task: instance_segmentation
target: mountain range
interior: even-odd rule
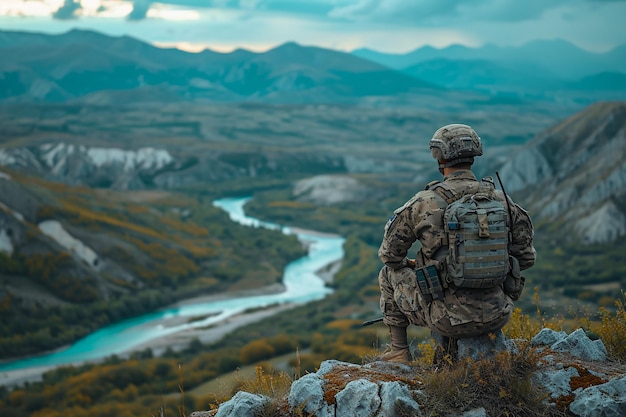
[[[221,101],[257,100],[274,101],[337,101],[372,95],[405,93],[422,89],[436,90],[441,89],[376,63],[345,53],[313,47],[303,47],[293,43],[284,44],[265,53],[257,53],[241,50],[226,54],[207,51],[195,54],[173,49],[161,49],[129,37],[112,38],[98,33],[74,30],[61,35],[45,35],[26,33],[5,32],[0,35],[0,51],[5,58],[0,65],[0,99],[7,101],[60,101],[78,98],[101,100],[104,91],[143,89],[162,90],[179,99],[207,99]],[[100,92],[100,98],[88,97]]]
[[[553,40],[538,40],[516,47],[504,47],[488,44],[478,48],[454,45],[439,49],[426,46],[404,54],[397,54],[385,53],[365,48],[354,50],[353,54],[395,69],[403,69],[430,61],[443,59],[455,62],[476,61],[492,62],[501,65],[501,68],[514,67],[519,71],[543,73],[571,80],[579,79],[594,74],[605,72],[617,72],[626,73],[626,44],[615,47],[607,52],[599,53],[586,51],[564,40],[555,39]]]
[[[287,43],[262,53],[239,49],[227,54],[206,50],[196,54],[173,49],[158,48],[128,36],[112,37],[91,31],[73,30],[61,35],[0,31],[0,101],[9,102],[49,101],[56,102],[71,100],[96,103],[134,102],[168,100],[273,102],[278,103],[380,103],[382,97],[397,103],[427,103],[432,107],[460,103],[470,106],[481,100],[495,99],[505,103],[530,102],[570,103],[579,106],[606,99],[623,99],[626,95],[626,45],[602,54],[590,53],[563,41],[536,41],[521,47],[507,48],[488,45],[481,48],[470,48],[457,45],[442,49],[425,47],[404,55],[387,54],[364,49],[356,50],[351,53]]]
[[[527,98],[545,96],[556,98],[575,91],[582,95],[605,90],[605,97],[616,99],[625,98],[626,82],[626,45],[619,46],[605,53],[594,53],[583,50],[564,40],[545,40],[531,42],[519,47],[501,47],[489,44],[479,48],[472,48],[456,45],[441,49],[426,47],[404,54],[388,54],[366,49],[354,50],[353,54],[371,60],[432,83],[458,89],[515,94]],[[616,92],[612,96],[609,91]]]

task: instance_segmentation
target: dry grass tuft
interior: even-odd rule
[[[265,372],[262,366],[256,366],[256,372],[254,378],[242,381],[241,390],[254,394],[264,395],[271,398],[278,398],[283,397],[289,393],[293,380],[287,373],[276,371]]]
[[[608,354],[614,359],[621,362],[626,362],[626,334],[626,293],[622,291],[622,298],[615,301],[616,310],[613,313],[604,307],[599,308],[600,322],[590,322],[590,329],[599,336],[607,349]]]
[[[468,359],[442,369],[428,370],[423,373],[425,397],[424,407],[427,415],[444,415],[483,407],[488,415],[527,417],[545,416],[549,417],[562,416],[561,412],[543,402],[546,395],[531,383],[531,375],[536,369],[541,355],[536,349],[527,348],[517,354],[501,351],[495,358],[476,361]]]

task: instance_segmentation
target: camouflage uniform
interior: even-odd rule
[[[444,258],[447,251],[442,216],[447,205],[444,199],[434,191],[427,189],[418,193],[403,206],[396,210],[385,226],[385,234],[378,252],[379,257],[385,264],[379,275],[379,283],[381,291],[380,306],[386,326],[406,327],[409,323],[425,327],[445,336],[455,338],[475,336],[503,328],[513,311],[513,300],[520,296],[521,288],[505,293],[502,286],[486,289],[455,288],[451,283],[444,293],[444,300],[437,300],[427,303],[418,290],[414,271],[408,264],[407,254],[413,243],[419,240],[421,247],[416,256],[417,267],[422,266]],[[512,269],[524,285],[519,271],[530,267],[534,264],[536,253],[532,243],[534,231],[529,216],[522,208],[509,199],[512,216],[512,239],[508,252],[519,265],[513,265]],[[478,189],[480,183],[470,170],[458,170],[444,177],[444,183],[454,189],[456,194],[472,192]],[[499,200],[506,201],[500,191],[496,191]]]

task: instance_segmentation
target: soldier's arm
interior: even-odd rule
[[[411,210],[406,208],[402,208],[395,211],[393,216],[390,218],[385,226],[385,231],[382,243],[378,251],[378,255],[381,261],[386,265],[395,270],[405,267],[410,265],[410,261],[407,257],[408,250],[416,240],[411,219],[409,213]]]
[[[522,207],[514,203],[511,206],[513,217],[512,228],[511,232],[512,240],[510,247],[510,252],[512,256],[516,258],[519,262],[521,271],[527,269],[534,265],[536,258],[536,252],[533,245],[534,233],[532,222],[528,213]]]

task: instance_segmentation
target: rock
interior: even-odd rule
[[[381,406],[377,417],[391,417],[407,415],[418,417],[423,415],[419,405],[413,398],[407,386],[395,381],[391,382],[385,382],[381,383],[380,392]]]
[[[359,379],[348,383],[343,390],[338,393],[335,398],[337,402],[336,409],[336,415],[342,417],[374,417],[381,404],[381,400],[378,394],[379,387],[376,383],[368,381],[364,379]]]
[[[609,417],[619,417],[626,416],[626,376],[619,379],[614,379],[604,384],[590,387],[583,390],[570,405],[570,411],[576,415],[582,417],[594,417],[598,416]]]
[[[290,415],[304,415],[312,417],[387,417],[408,415],[421,417],[426,413],[432,413],[424,384],[428,382],[415,373],[420,370],[408,365],[378,361],[362,365],[333,360],[328,360],[321,363],[318,371],[304,376],[292,383],[291,390],[287,398],[274,399],[277,410],[286,410],[287,401]],[[626,416],[626,365],[599,360],[607,355],[601,342],[589,339],[581,329],[570,334],[544,329],[531,340],[533,345],[548,346],[555,351],[543,356],[531,377],[531,384],[541,392],[546,406],[569,407],[569,415],[584,417],[605,416],[609,417]],[[458,340],[458,356],[478,359],[488,357],[501,350],[513,350],[502,333]],[[232,400],[221,405],[218,416],[227,417],[254,415],[268,411],[267,397],[239,392]],[[471,410],[460,406],[451,411],[444,408],[446,415],[457,417],[486,417],[493,404],[484,402],[474,404]],[[193,415],[193,417],[209,417],[214,414]]]
[[[339,365],[344,367],[348,367],[359,368],[360,366],[352,363],[344,362],[336,360],[326,360],[321,363],[316,375],[323,376],[332,371],[334,367]]]
[[[368,188],[357,180],[351,177],[335,175],[319,175],[314,177],[303,179],[296,183],[293,190],[293,195],[300,201],[312,202],[319,205],[331,205],[344,202],[351,202],[363,200],[363,196],[368,194]]]
[[[531,345],[536,346],[541,345],[550,346],[564,339],[567,335],[567,333],[563,331],[557,332],[553,330],[548,328],[544,328],[535,336],[531,340]]]
[[[469,338],[462,338],[457,340],[458,356],[459,359],[470,358],[475,361],[493,356],[498,352],[505,351],[509,348],[502,331],[498,330],[496,332]]]
[[[324,383],[324,379],[320,376],[319,373],[305,375],[292,384],[288,399],[290,410],[301,409],[305,415],[315,417],[335,417],[334,408],[325,401],[323,387]]]
[[[603,361],[607,359],[607,352],[602,340],[591,340],[585,333],[583,329],[578,329],[563,339],[558,341],[550,346],[551,349],[558,352],[567,352],[574,356],[587,360],[599,361]]]
[[[551,398],[557,398],[568,395],[571,393],[570,381],[572,377],[576,377],[580,376],[578,371],[572,367],[568,367],[567,369],[539,371],[534,373],[532,376],[532,382],[542,386],[549,392]]]
[[[261,395],[253,394],[243,391],[239,391],[228,401],[220,405],[219,409],[215,417],[234,417],[259,415],[262,411],[264,406],[269,399],[268,397]]]

